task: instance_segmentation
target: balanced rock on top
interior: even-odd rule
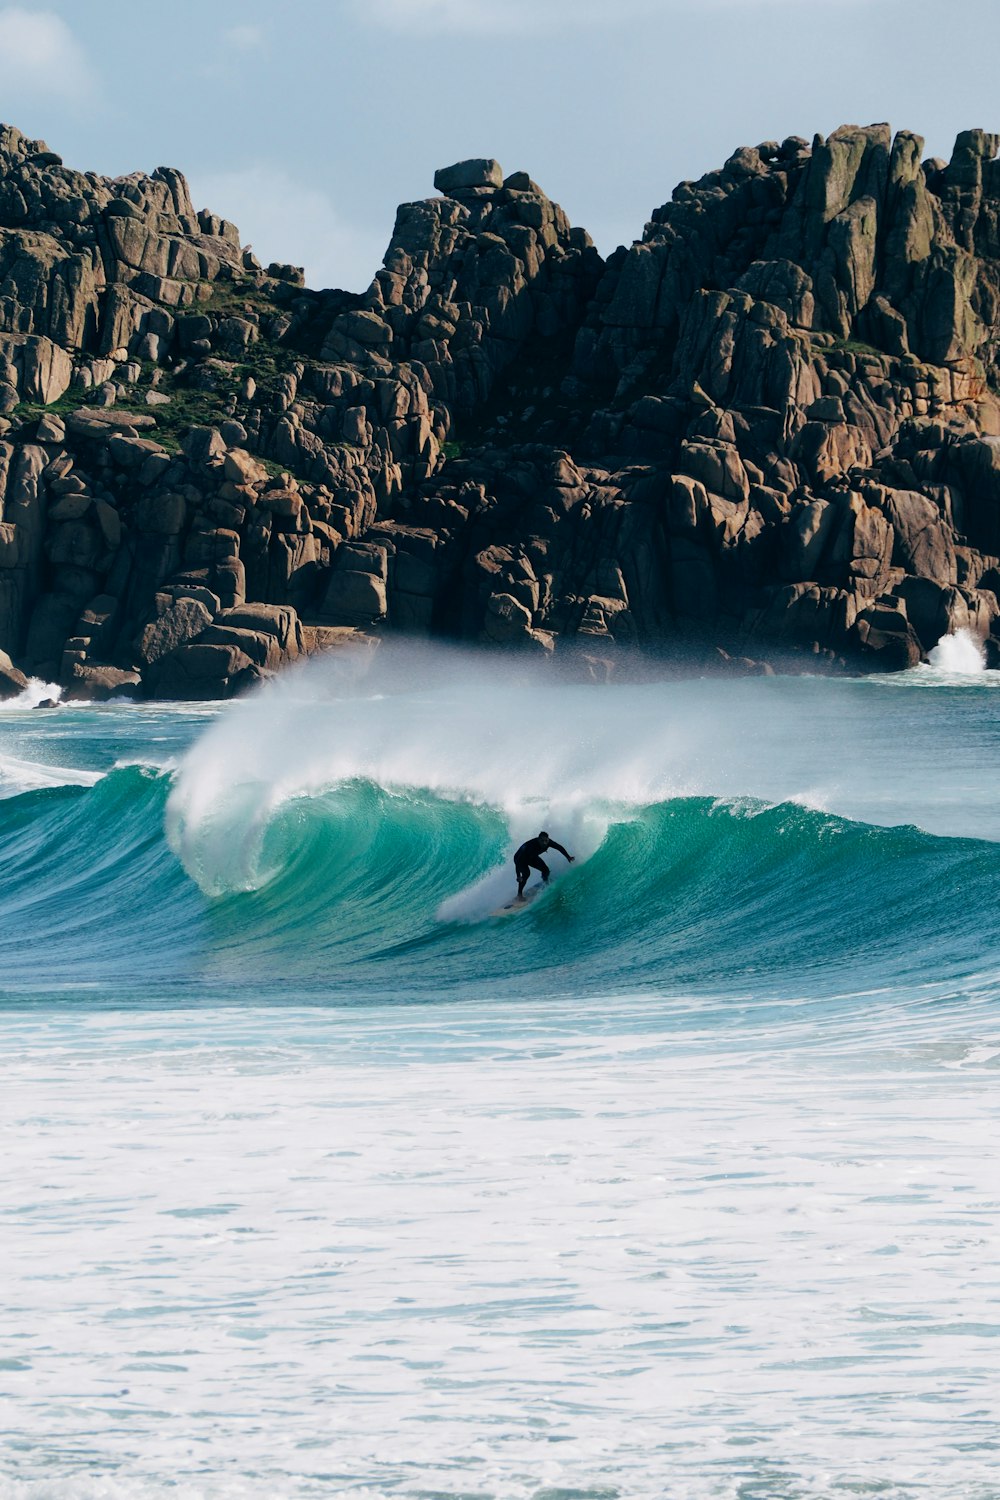
[[[494,159],[470,159],[439,169],[434,173],[434,188],[445,194],[468,189],[485,188],[500,188],[503,184],[503,174],[499,163]]]

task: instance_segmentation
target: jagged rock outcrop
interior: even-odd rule
[[[46,146],[0,126],[0,653],[0,692],[17,691],[25,672],[61,681],[72,693],[213,697],[238,691],[305,653],[364,630],[433,632],[545,653],[576,637],[593,650],[623,643],[693,651],[702,662],[760,659],[780,650],[883,668],[912,665],[949,629],[1000,637],[1000,136],[963,132],[950,162],[923,161],[920,137],[879,125],[737,150],[721,170],[679,187],[634,244],[603,259],[530,178],[484,158],[438,172],[438,197],[401,206],[384,263],[365,294],[308,290],[295,267],[258,264],[229,223],[193,208],[183,176],[169,169],[112,180],[68,170]]]

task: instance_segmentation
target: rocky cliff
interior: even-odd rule
[[[46,146],[0,126],[0,691],[16,691],[26,672],[59,681],[75,695],[140,689],[158,696],[209,697],[235,692],[305,651],[324,648],[354,629],[427,632],[546,652],[581,636],[595,658],[622,642],[695,652],[699,661],[766,658],[779,650],[882,669],[913,664],[944,632],[967,626],[991,643],[1000,626],[1000,137],[970,130],[959,137],[951,161],[923,160],[921,138],[880,125],[737,150],[721,170],[678,187],[632,246],[603,259],[528,176],[475,160],[438,172],[435,197],[401,207],[382,269],[364,295],[308,290],[295,267],[258,264],[229,223],[193,208],[183,176],[169,169],[112,180],[68,170]]]

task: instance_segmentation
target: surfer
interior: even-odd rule
[[[550,875],[549,868],[541,857],[542,853],[552,848],[561,853],[571,864],[574,859],[562,845],[552,840],[547,832],[541,831],[537,837],[527,840],[516,851],[514,857],[515,871],[517,879],[517,898],[521,899],[532,868],[538,869],[542,875],[543,882],[548,883]]]

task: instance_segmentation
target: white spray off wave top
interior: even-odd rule
[[[259,887],[272,876],[262,863],[263,838],[276,811],[291,798],[318,794],[346,781],[364,779],[386,788],[423,790],[488,805],[505,813],[515,843],[546,828],[575,853],[592,854],[608,827],[599,805],[645,803],[676,791],[655,769],[654,734],[643,744],[622,737],[622,724],[605,696],[590,685],[562,685],[544,672],[453,649],[393,645],[372,656],[363,650],[310,661],[225,712],[187,754],[178,771],[166,811],[168,840],[188,871],[209,895]]]
[[[186,754],[177,770],[167,809],[167,838],[188,872],[209,896],[260,888],[275,874],[264,862],[265,835],[277,811],[292,798],[316,796],[342,783],[361,779],[392,790],[419,790],[489,806],[504,814],[510,833],[510,849],[542,828],[583,858],[597,848],[609,824],[643,807],[685,795],[795,803],[876,823],[914,822],[938,832],[985,835],[981,808],[967,827],[954,808],[927,809],[923,742],[896,737],[892,759],[885,755],[885,735],[864,682],[825,679],[804,699],[801,679],[706,679],[605,683],[581,682],[575,667],[422,643],[390,642],[314,658],[225,709]],[[898,677],[901,686],[933,685],[934,672],[925,668]],[[948,653],[975,649],[951,637]],[[471,898],[477,911],[490,894]]]

